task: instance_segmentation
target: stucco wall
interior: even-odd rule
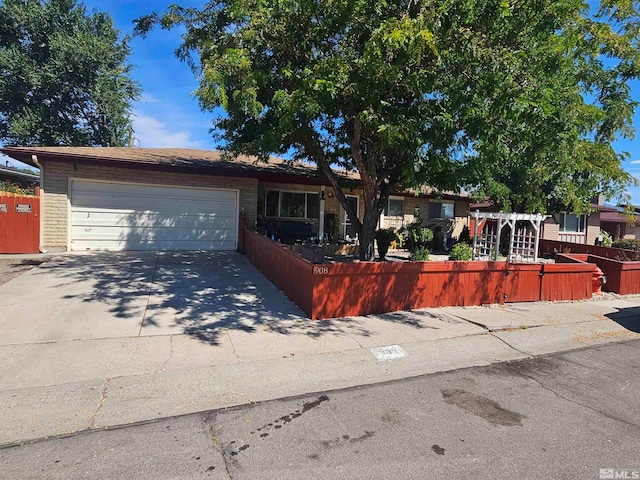
[[[257,179],[252,179],[163,172],[159,171],[91,165],[44,161],[43,165],[42,178],[43,214],[43,247],[49,251],[63,251],[67,249],[69,204],[68,199],[71,178],[160,185],[211,188],[222,188],[239,190],[239,208],[244,212],[248,225],[254,225],[256,220],[257,196]]]

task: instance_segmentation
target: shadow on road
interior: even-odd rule
[[[622,308],[617,312],[605,315],[606,317],[614,321],[626,329],[636,333],[640,333],[640,307],[631,307],[627,308]]]

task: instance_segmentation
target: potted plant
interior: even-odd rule
[[[375,237],[378,249],[378,254],[380,259],[384,260],[387,253],[392,242],[397,240],[397,235],[391,227],[387,229],[380,229],[375,232]]]

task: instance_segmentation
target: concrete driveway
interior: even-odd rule
[[[305,315],[241,255],[231,252],[144,252],[140,253],[96,253],[59,256],[0,287],[0,340],[2,344],[11,344],[86,339],[134,337],[168,334],[187,334],[215,345],[222,331],[229,330],[252,331],[257,325],[274,320],[301,320]]]

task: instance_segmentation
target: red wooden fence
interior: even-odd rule
[[[0,192],[0,254],[17,253],[39,253],[40,204],[38,196],[22,195],[5,192]]]
[[[539,248],[539,253],[553,255],[557,253],[584,254],[591,254],[608,258],[635,258],[636,251],[616,248],[590,245],[567,242],[563,242],[552,240],[540,239]]]
[[[591,298],[594,265],[582,263],[560,264],[511,264],[504,262],[375,262],[337,263],[313,265],[285,246],[245,229],[244,234],[244,249],[251,262],[259,269],[295,303],[313,319],[333,318],[371,314],[428,307],[477,305],[497,303],[548,300],[573,300]]]
[[[620,261],[595,255],[587,254],[559,254],[555,257],[557,262],[562,262],[575,261],[586,262],[597,265],[602,271],[607,278],[607,282],[603,286],[603,290],[620,294],[636,294],[640,293],[640,261]]]

